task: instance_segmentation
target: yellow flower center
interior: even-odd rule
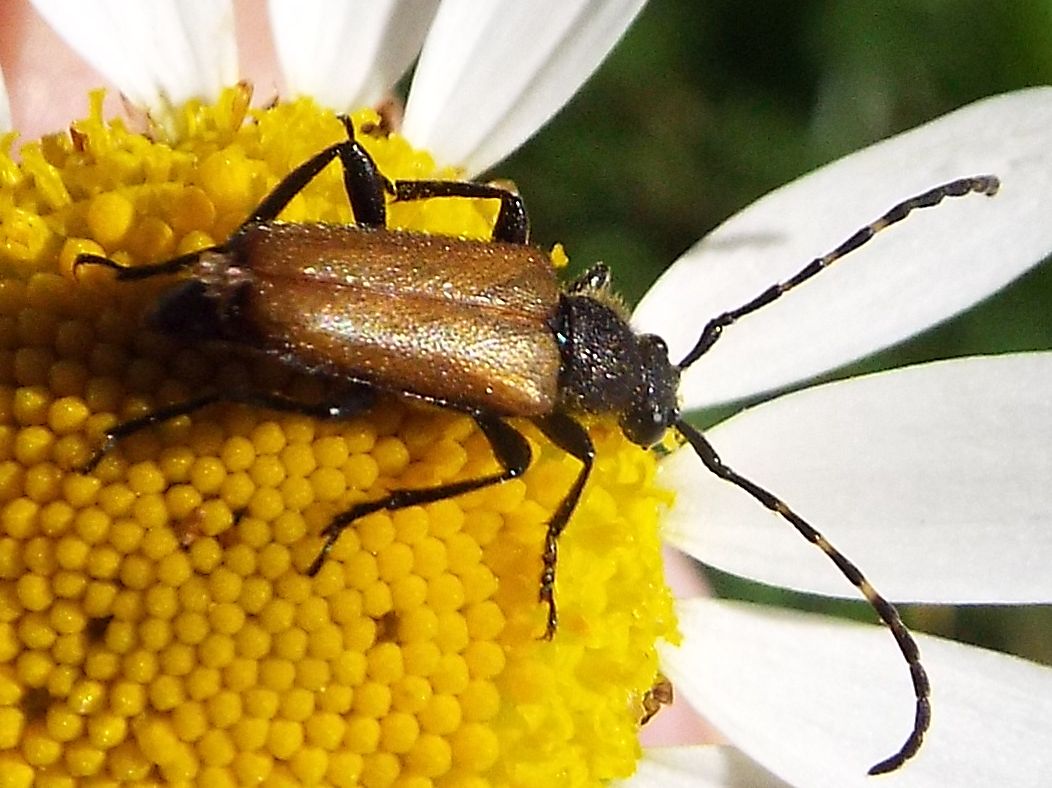
[[[78,253],[102,254],[125,265],[156,262],[222,241],[289,170],[343,135],[338,120],[304,100],[255,112],[248,123],[246,90],[232,89],[215,105],[185,107],[179,140],[163,143],[102,120],[98,95],[90,116],[65,133],[25,145],[16,163],[6,138],[0,163],[0,785],[72,785],[88,777],[145,783],[395,785],[589,785],[633,773],[644,698],[658,673],[655,640],[676,638],[670,595],[662,581],[657,522],[669,495],[653,488],[654,457],[625,440],[612,420],[587,422],[598,454],[592,479],[560,542],[557,595],[561,623],[553,641],[542,640],[546,612],[537,596],[546,523],[581,467],[523,421],[514,424],[528,437],[536,459],[524,478],[431,505],[372,515],[346,529],[317,577],[306,573],[328,521],[355,501],[379,498],[388,490],[439,484],[493,472],[497,465],[485,440],[465,416],[390,400],[357,418],[333,423],[236,405],[217,405],[127,437],[89,475],[79,472],[112,425],[215,386],[257,385],[309,392],[316,383],[249,356],[184,345],[141,329],[142,315],[172,277],[121,283],[100,267],[72,267]],[[487,238],[497,207],[490,201],[444,199],[390,206],[391,226]],[[378,117],[364,110],[354,117],[360,138],[388,178],[454,177],[398,137],[377,131]],[[286,208],[285,221],[352,222],[338,165],[334,163]]]

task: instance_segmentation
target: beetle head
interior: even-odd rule
[[[652,334],[636,335],[618,309],[589,295],[572,295],[563,296],[553,328],[561,352],[560,393],[562,406],[572,411],[615,414],[625,436],[638,445],[649,446],[660,440],[666,429],[674,424],[679,414],[677,395],[680,371],[669,362],[667,348],[661,337]]]

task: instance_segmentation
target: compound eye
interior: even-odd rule
[[[626,437],[638,446],[649,447],[658,442],[664,435],[670,424],[659,403],[652,403],[647,407],[625,413],[620,420],[620,427]]]
[[[621,414],[620,425],[625,436],[638,445],[648,447],[659,441],[669,427],[678,417],[678,395],[679,371],[669,363],[666,344],[661,337],[651,334],[637,336],[637,345],[640,363],[639,376],[632,400]]]
[[[668,348],[667,344],[663,338],[654,334],[646,334],[639,337],[640,344],[646,348],[652,355],[659,356],[667,359],[668,355]]]

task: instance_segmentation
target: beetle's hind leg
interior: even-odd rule
[[[284,177],[241,224],[226,243],[191,252],[156,264],[126,267],[104,256],[87,253],[78,255],[73,265],[74,274],[81,265],[95,265],[117,270],[119,280],[137,280],[159,275],[176,273],[195,264],[207,253],[224,253],[238,237],[254,226],[275,220],[293,198],[298,194],[332,161],[339,158],[343,169],[344,186],[357,224],[366,227],[384,227],[386,223],[385,193],[394,193],[394,186],[380,172],[373,159],[355,138],[353,124],[347,116],[339,116],[349,139],[329,146],[295,168]]]
[[[335,517],[322,532],[325,542],[317,556],[307,569],[307,573],[312,576],[317,574],[345,528],[355,521],[369,514],[383,510],[391,511],[450,498],[502,482],[522,475],[531,463],[531,452],[525,437],[511,425],[499,417],[477,411],[470,413],[486,438],[501,468],[499,473],[428,488],[397,490],[378,500],[360,503]]]
[[[549,521],[545,539],[545,548],[542,557],[542,570],[540,582],[539,600],[548,606],[547,623],[544,638],[550,640],[556,631],[558,620],[554,594],[557,558],[557,541],[577,506],[593,466],[595,454],[594,446],[588,433],[581,424],[571,417],[560,413],[553,413],[546,416],[535,418],[534,422],[549,440],[561,449],[580,461],[583,466],[570,489]]]
[[[322,419],[345,419],[371,406],[374,400],[371,390],[363,387],[354,389],[334,404],[305,403],[276,393],[258,392],[213,392],[157,409],[142,416],[124,421],[107,430],[102,443],[89,459],[79,470],[83,473],[90,473],[107,453],[113,449],[122,439],[148,428],[197,411],[216,403],[223,402],[243,404],[281,412],[291,412]]]

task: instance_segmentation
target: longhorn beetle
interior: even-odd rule
[[[208,393],[116,425],[84,469],[87,473],[122,437],[219,401],[233,401],[327,418],[345,417],[369,407],[379,392],[391,393],[469,414],[488,441],[502,470],[493,474],[423,489],[397,490],[378,500],[358,504],[336,516],[324,529],[325,543],[307,571],[315,575],[345,527],[368,514],[434,502],[521,476],[531,462],[530,446],[508,417],[529,418],[551,442],[580,461],[582,468],[547,525],[538,600],[547,606],[546,639],[557,631],[555,584],[558,539],[578,503],[594,463],[594,446],[575,414],[615,414],[627,439],[650,448],[672,428],[689,444],[709,471],[735,485],[793,525],[804,538],[821,549],[870,604],[891,631],[909,667],[915,694],[914,727],[899,751],[869,769],[872,775],[896,769],[917,752],[930,720],[929,683],[915,643],[896,610],[834,546],[778,498],[725,465],[704,435],[681,418],[677,395],[680,374],[716,344],[725,328],[803,283],[914,210],[971,193],[994,194],[999,186],[994,176],[967,177],[941,185],[897,205],[834,249],[743,305],[710,319],[690,353],[671,364],[665,342],[654,334],[635,334],[609,299],[610,271],[599,263],[560,290],[548,257],[528,244],[528,218],[523,200],[511,191],[481,183],[386,179],[356,138],[349,118],[341,117],[348,139],[330,145],[291,171],[223,243],[153,264],[127,268],[105,257],[81,253],[74,264],[110,267],[121,282],[189,272],[158,299],[150,319],[153,327],[189,341],[218,340],[274,357],[291,367],[343,385],[338,400],[320,405],[296,401],[276,392],[243,390]],[[489,243],[386,228],[386,203],[437,198],[499,199],[500,207]],[[280,223],[280,212],[320,171],[338,158],[356,225]]]

